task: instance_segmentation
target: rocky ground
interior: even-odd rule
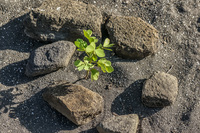
[[[85,72],[78,72],[73,64],[77,57],[78,53],[74,54],[67,68],[59,69],[58,71],[42,76],[30,78],[25,75],[25,68],[31,51],[39,46],[45,44],[37,41],[26,36],[24,32],[23,20],[32,8],[38,7],[43,0],[29,0],[25,1],[21,0],[1,0],[0,3],[0,95],[0,132],[5,133],[26,133],[30,132],[37,133],[41,133],[84,132],[93,133],[97,132],[95,126],[99,123],[99,119],[82,126],[77,126],[55,110],[50,107],[42,98],[43,89],[54,81],[61,80],[66,80],[70,82],[75,82],[86,87],[95,92],[99,93],[105,100],[104,114],[101,119],[110,117],[114,114],[122,115],[129,114],[138,114],[140,118],[140,123],[137,132],[142,133],[198,133],[200,130],[200,45],[200,2],[196,0],[130,0],[103,0],[99,1],[89,0],[79,0],[85,3],[90,3],[96,6],[104,13],[109,15],[113,14],[118,15],[139,17],[155,27],[159,32],[161,40],[161,48],[155,55],[149,56],[141,60],[130,60],[120,58],[113,53],[107,53],[112,55],[110,59],[113,64],[115,71],[110,74],[105,74],[101,73],[99,80],[94,82],[87,80],[77,80],[84,76]],[[144,80],[150,77],[156,71],[163,71],[175,76],[178,80],[179,88],[177,99],[173,105],[163,108],[149,108],[144,106],[141,102],[142,87]],[[104,37],[108,37],[106,33]]]

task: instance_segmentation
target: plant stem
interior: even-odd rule
[[[90,70],[89,69],[86,73],[85,79],[88,79],[89,74]]]

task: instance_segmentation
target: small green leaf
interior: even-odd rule
[[[107,37],[104,42],[103,47],[107,47],[109,45],[110,41]]]
[[[111,66],[111,62],[108,60],[104,58],[102,58],[97,62],[104,64],[106,66]]]
[[[89,43],[93,42],[93,39],[92,38],[88,38]]]
[[[92,41],[90,45],[94,47],[94,50],[96,48],[96,44],[93,42]]]
[[[87,56],[85,56],[84,59],[83,59],[85,63],[88,63],[91,59]]]
[[[105,66],[111,66],[111,62],[107,60],[104,62]]]
[[[90,37],[90,36],[86,30],[83,30],[84,34],[84,35],[88,40]]]
[[[79,38],[80,39],[75,40],[79,42],[80,42],[84,41],[83,40]]]
[[[92,56],[93,61],[97,61],[98,57],[95,55]]]
[[[110,44],[106,47],[110,47],[114,46],[114,44]]]
[[[105,64],[103,63],[107,60],[104,58],[102,58],[97,62],[100,63]]]
[[[106,66],[106,70],[109,74],[110,73],[114,71],[114,68],[111,66]]]
[[[85,31],[87,32],[90,37],[92,35],[92,31],[90,30]]]
[[[79,48],[80,46],[80,42],[78,41],[76,41],[74,42],[75,46]]]
[[[95,54],[96,53],[98,57],[105,57],[105,55],[104,50],[103,50],[99,48],[95,50]]]
[[[91,45],[90,45],[86,47],[86,51],[87,53],[92,52],[96,49]]]
[[[108,60],[104,58],[103,58],[99,60],[98,61],[97,63],[100,68],[101,66],[101,70],[105,73],[106,72],[110,73],[114,71],[113,67],[111,66],[111,62]]]
[[[83,29],[84,35],[87,39],[88,39],[90,43],[93,42],[93,39],[91,38],[92,32],[91,30],[86,30],[88,31],[84,30]]]
[[[87,46],[87,42],[83,41],[82,46],[82,47],[86,48]]]
[[[94,39],[94,42],[97,43],[98,41],[98,39]]]
[[[87,42],[86,42],[81,39],[77,39],[75,42],[75,44],[80,50],[84,51],[84,50],[87,46]]]
[[[98,80],[99,76],[99,71],[95,69],[91,69],[90,72],[91,70],[91,80],[93,81],[94,80]]]
[[[91,69],[92,67],[93,69],[94,65],[90,63],[88,64]]]
[[[97,48],[97,49],[100,48],[101,48],[102,50],[103,46],[101,43]]]
[[[97,37],[89,37],[88,39],[90,43],[94,42],[95,43],[99,42],[97,41],[99,40],[95,38]]]
[[[94,67],[94,65],[90,63],[86,64],[84,68],[85,70],[89,70]]]
[[[105,68],[104,64],[98,62],[97,65],[98,63],[98,65],[104,73],[106,72],[106,68]]]
[[[86,65],[85,65],[84,69],[87,70],[91,69],[90,68],[88,64]]]
[[[94,39],[92,38],[87,39],[89,40],[89,44],[90,43],[94,42]]]
[[[78,67],[84,64],[81,60],[76,60],[74,63],[75,66]]]
[[[78,67],[78,71],[80,71],[84,69],[85,65],[84,63],[83,65],[82,65]]]
[[[98,41],[99,40],[95,38],[97,37],[90,37],[93,39],[92,42],[97,43]]]
[[[112,49],[104,48],[102,49],[112,51]]]
[[[86,51],[82,49],[81,49],[77,49],[77,51]]]

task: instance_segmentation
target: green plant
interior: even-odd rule
[[[87,79],[89,75],[90,72],[91,74],[91,80],[97,80],[99,76],[99,71],[93,67],[96,67],[94,66],[100,67],[103,72],[106,73],[110,73],[114,71],[113,67],[111,66],[111,62],[105,58],[104,59],[105,55],[104,50],[107,50],[112,51],[112,49],[109,49],[115,44],[110,44],[110,41],[107,37],[105,40],[103,44],[104,45],[100,44],[99,46],[95,46],[98,41],[99,40],[95,38],[97,37],[90,36],[92,35],[92,31],[90,30],[83,30],[84,34],[84,35],[88,40],[90,44],[88,45],[85,41],[81,39],[77,39],[74,43],[78,49],[76,50],[85,52],[87,56],[86,55],[83,59],[83,61],[79,60],[75,60],[74,64],[78,69],[79,71],[84,70],[88,71],[85,78]]]

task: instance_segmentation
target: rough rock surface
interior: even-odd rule
[[[74,41],[78,38],[82,38],[83,36],[83,29],[91,29],[93,32],[94,36],[101,38],[101,30],[102,16],[100,11],[93,5],[75,1],[69,0],[48,0],[43,2],[43,3],[39,8],[33,9],[29,16],[26,18],[24,22],[25,26],[25,33],[30,37],[38,40],[45,41],[52,41],[63,40]]]
[[[66,41],[59,41],[51,44],[45,45],[38,48],[33,51],[32,52],[29,58],[29,60],[26,67],[26,71],[25,74],[30,77],[46,74],[57,70],[60,68],[64,67],[68,67],[67,66],[71,58],[74,53],[76,48],[74,44],[72,42]]]
[[[157,72],[145,81],[142,92],[142,101],[146,106],[151,107],[161,107],[168,106],[174,103],[176,99],[178,92],[178,82],[177,78],[169,74],[162,72]]]
[[[87,123],[93,120],[94,118],[99,116],[103,111],[104,107],[104,103],[103,99],[99,94],[92,91],[80,85],[70,84],[66,82],[62,82],[54,84],[48,87],[47,86],[47,91],[43,93],[43,98],[54,108],[65,116],[70,120],[77,125],[82,125]]]
[[[103,121],[97,126],[97,129],[99,133],[136,133],[139,121],[139,118],[137,114],[130,114],[128,115],[114,116]]]
[[[157,51],[159,43],[158,42],[159,37],[158,32],[153,26],[147,23],[140,18],[139,17],[127,16],[111,16],[106,26],[107,30],[108,30],[109,36],[114,44],[116,44],[116,46],[115,50],[116,54],[124,58],[137,59],[141,59],[151,54],[153,54]]]

